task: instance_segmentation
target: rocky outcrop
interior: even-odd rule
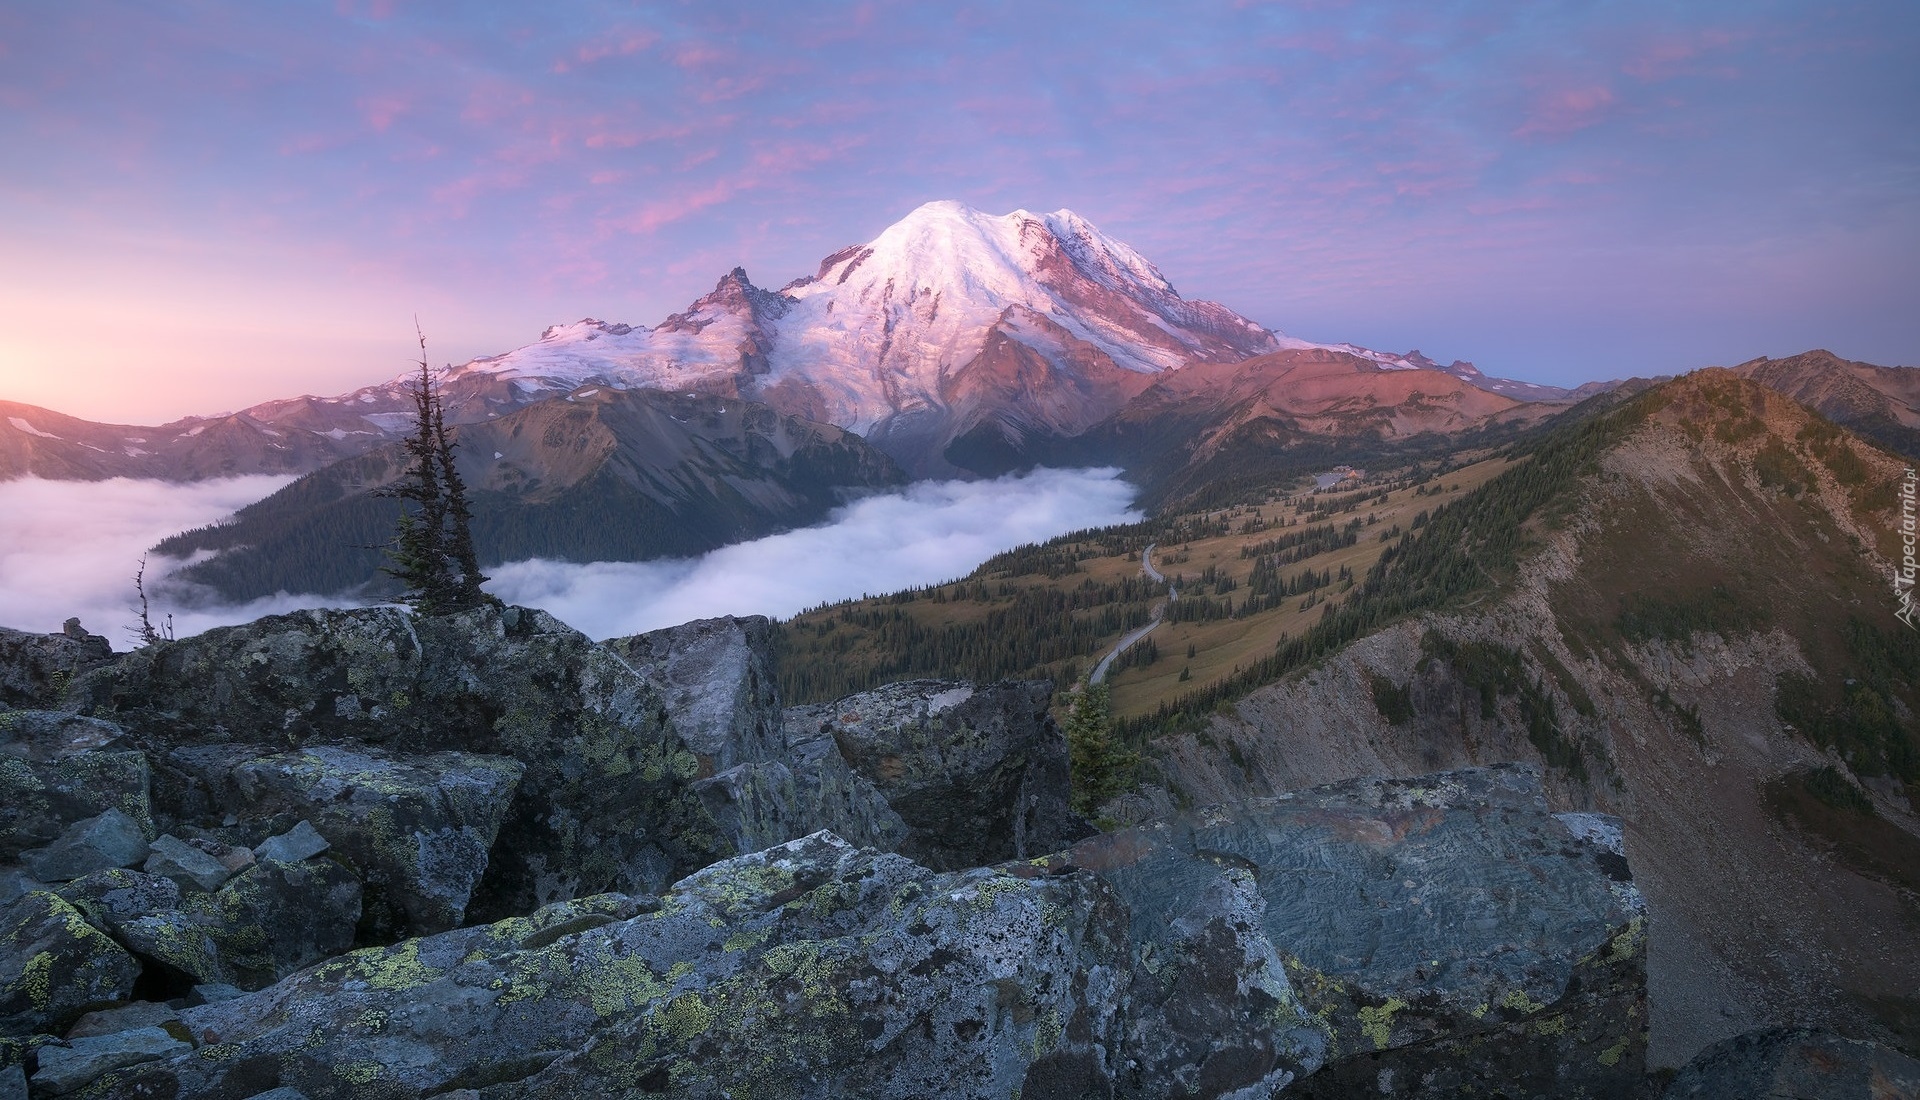
[[[373,943],[456,928],[490,863],[490,856],[525,768],[517,759],[448,751],[399,758],[382,750],[320,745],[296,752],[261,755],[252,747],[223,745],[179,750],[169,757],[174,766],[193,775],[215,804],[251,823],[241,838],[264,844],[262,833],[294,829],[301,820],[358,871],[366,885],[366,932]]]
[[[1874,1043],[1847,1039],[1826,1030],[1781,1028],[1745,1033],[1709,1046],[1677,1074],[1663,1095],[1666,1100],[1745,1100],[1756,1097],[1819,1097],[1825,1100],[1883,1100],[1920,1096],[1920,1061]]]
[[[77,619],[68,619],[62,634],[37,634],[0,627],[0,707],[34,708],[58,698],[70,684],[74,677],[114,660],[109,639],[88,633]]]
[[[21,1036],[59,1031],[87,1011],[130,998],[141,969],[136,961],[64,900],[44,891],[31,891],[0,911],[0,1036]]]
[[[894,684],[829,703],[788,709],[787,728],[800,736],[831,738],[852,770],[873,785],[910,831],[898,850],[935,868],[957,868],[1037,855],[1058,848],[1093,831],[1067,807],[1068,769],[1065,742],[1047,713],[1052,687],[1043,681],[978,685],[955,681],[920,680]]]
[[[0,862],[19,858],[24,851],[49,845],[74,825],[110,810],[120,811],[144,835],[152,835],[149,765],[143,753],[114,749],[123,731],[110,724],[55,711],[0,711]]]
[[[1217,809],[1084,841],[1045,866],[1096,871],[1129,909],[1136,958],[1128,1035],[1138,1096],[1215,1096],[1288,1084],[1301,1096],[1442,1097],[1503,1090],[1560,1097],[1626,1096],[1643,1071],[1645,1044],[1644,909],[1621,854],[1618,822],[1598,815],[1551,815],[1535,768],[1494,767],[1402,780],[1360,780]]]
[[[1644,1046],[1641,911],[1605,818],[1556,816],[1544,810],[1536,772],[1492,768],[1407,782],[1369,781],[1197,813],[1174,822],[1091,839],[1045,859],[946,873],[822,833],[705,868],[658,897],[599,896],[560,904],[524,917],[350,953],[248,996],[181,1010],[181,1022],[205,1048],[112,1072],[89,1085],[88,1095],[189,1095],[236,1100],[278,1087],[312,1096],[425,1096],[472,1088],[491,1098],[600,1095],[1256,1097],[1283,1090],[1307,1095],[1455,1096],[1466,1086],[1573,1097],[1637,1096]]]
[[[126,870],[101,872],[66,885],[58,893],[95,926],[105,931],[146,966],[157,987],[178,992],[197,985],[228,985],[243,989],[259,989],[310,964],[351,949],[360,920],[362,889],[360,879],[343,864],[321,858],[291,863],[262,859],[211,892],[193,889],[161,876]]]
[[[370,913],[389,906],[398,933],[446,927],[468,914],[488,918],[527,912],[546,901],[610,890],[649,892],[734,851],[690,788],[707,766],[677,733],[656,690],[612,653],[539,610],[491,608],[438,618],[417,618],[397,608],[298,612],[141,649],[75,680],[64,697],[67,706],[126,727],[155,763],[154,795],[163,818],[219,822],[229,811],[228,798],[274,810],[278,829],[307,816],[331,842],[351,848],[350,834],[367,837],[357,857],[371,878]],[[412,759],[450,752],[474,754],[454,769],[476,782],[474,798],[407,780],[409,806],[443,805],[417,821],[387,823],[375,803],[394,792],[374,772],[400,774]],[[405,877],[379,870],[382,850],[397,864],[426,858],[436,880],[485,867],[479,882],[398,893],[388,887]],[[298,789],[360,792],[328,812],[366,820],[337,836]],[[493,837],[492,804],[510,790],[511,799]],[[372,765],[314,754],[329,744]],[[523,769],[515,788],[500,757]],[[250,845],[266,839],[261,834],[227,838]]]

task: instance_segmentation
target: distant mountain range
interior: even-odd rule
[[[537,343],[447,369],[442,392],[476,484],[487,486],[499,516],[575,507],[551,496],[553,480],[526,472],[499,439],[500,423],[549,402],[567,402],[573,412],[535,417],[567,423],[581,400],[618,393],[655,394],[620,405],[657,410],[660,394],[727,402],[745,421],[849,432],[889,456],[900,469],[883,472],[871,455],[846,462],[843,489],[865,490],[899,477],[992,475],[1048,461],[1122,465],[1153,499],[1190,490],[1224,473],[1383,446],[1401,450],[1516,430],[1620,383],[1599,381],[1571,390],[1488,376],[1466,362],[1308,342],[1263,327],[1216,303],[1184,299],[1152,263],[1070,211],[989,215],[953,201],[925,204],[869,242],[825,256],[815,273],[767,291],[735,267],[710,292],[651,328],[588,319],[548,329]],[[331,472],[281,493],[275,516],[297,500],[342,515],[341,493],[378,484],[391,459],[375,457],[410,430],[409,375],[334,397],[296,397],[156,427],[96,424],[26,405],[0,403],[0,477],[186,479],[242,474]],[[746,531],[818,514],[787,502],[788,472],[744,472],[764,449],[718,450],[740,491],[708,520],[709,469],[690,475],[671,416],[635,413],[597,418],[595,451],[628,456],[623,473],[562,478],[571,494],[611,493],[590,513],[617,527],[633,518],[618,510],[642,498],[692,531]],[[1912,370],[1851,363],[1819,350],[1783,360],[1757,360],[1734,369],[1909,455],[1920,455],[1920,381]],[[557,555],[670,553],[661,538],[638,541],[610,530],[542,545]],[[500,553],[532,552],[526,541],[501,529],[493,543]],[[741,509],[765,508],[767,522],[743,523]],[[219,539],[203,534],[191,546],[214,550]],[[801,477],[815,492],[817,469]]]
[[[456,458],[472,499],[476,549],[486,565],[535,557],[580,562],[694,555],[717,547],[820,521],[851,495],[900,486],[908,479],[888,457],[842,429],[781,415],[763,405],[709,395],[587,387],[462,429]],[[177,574],[236,600],[289,592],[381,591],[382,548],[392,534],[400,503],[373,492],[401,478],[407,458],[397,442],[332,464],[241,510],[231,521],[170,537],[155,549],[179,559],[212,552]]]

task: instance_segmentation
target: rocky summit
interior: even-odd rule
[[[385,609],[298,612],[116,655],[86,633],[0,636],[0,997],[0,1096],[155,1097],[890,1097],[1645,1096],[1647,915],[1613,817],[1550,812],[1537,767],[1501,764],[1410,779],[1369,779],[1181,811],[1102,833],[1069,809],[1067,753],[1043,684],[911,681],[818,706],[782,709],[766,622],[724,618],[597,644],[537,610],[490,608],[436,619]],[[1807,1056],[1778,1042],[1729,1054],[1750,1076],[1786,1079]],[[1906,1072],[1894,1054],[1845,1048],[1864,1073]]]

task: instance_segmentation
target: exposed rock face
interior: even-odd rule
[[[141,969],[136,961],[64,900],[44,891],[31,891],[0,912],[0,1034],[8,1037],[57,1032],[89,1010],[129,998]]]
[[[307,816],[334,843],[344,843],[293,789],[306,781],[367,786],[294,757],[255,767],[247,789],[222,788],[212,777],[258,756],[333,744],[364,756],[370,744],[395,760],[439,752],[462,752],[515,760],[525,767],[466,913],[489,917],[529,911],[544,901],[614,889],[647,892],[733,851],[689,786],[703,765],[673,729],[656,691],[610,652],[539,610],[489,608],[441,618],[415,618],[395,608],[298,612],[142,649],[78,679],[67,694],[70,705],[126,726],[155,755],[157,797],[166,816],[219,820],[229,795],[286,809],[276,832]],[[506,788],[502,766],[475,760],[469,773],[488,804]],[[455,891],[426,906],[419,929],[456,921]],[[452,819],[422,829],[482,827],[451,791]],[[263,833],[236,838],[252,845],[267,839]]]
[[[806,735],[831,737],[852,769],[874,785],[911,831],[899,851],[936,868],[958,868],[1042,854],[1093,832],[1067,806],[1068,769],[1065,742],[1046,713],[1052,686],[1040,681],[979,686],[962,682],[923,680],[895,684],[826,704],[789,708],[787,728]]]
[[[698,621],[604,643],[657,690],[682,740],[700,757],[702,774],[713,774],[740,764],[780,759],[785,750],[776,675],[769,650],[771,624],[764,616],[728,617]]]
[[[944,874],[822,833],[712,866],[677,883],[664,897],[587,897],[519,918],[348,954],[245,997],[184,1010],[181,1022],[219,1049],[123,1069],[94,1083],[95,1095],[187,1095],[236,1100],[279,1086],[313,1096],[426,1096],[470,1087],[491,1098],[655,1095],[791,1097],[1258,1097],[1283,1088],[1306,1095],[1456,1096],[1468,1085],[1535,1096],[1637,1096],[1644,1039],[1639,906],[1602,818],[1558,818],[1542,808],[1537,773],[1495,768],[1407,782],[1369,781],[1195,814],[1179,821],[1089,840],[1049,859]]]
[[[489,863],[489,857],[525,767],[512,758],[448,751],[398,758],[384,751],[316,745],[302,751],[261,756],[232,745],[178,751],[170,757],[175,766],[192,770],[218,806],[275,831],[304,820],[366,878],[368,933],[380,942],[449,929],[462,923],[467,906]]]
[[[1086,840],[1047,865],[1096,870],[1129,907],[1136,958],[1129,1037],[1139,1096],[1222,1095],[1239,1088],[1271,1089],[1296,1076],[1301,1095],[1441,1097],[1497,1088],[1561,1097],[1630,1095],[1623,1082],[1639,1080],[1645,1052],[1644,909],[1620,853],[1618,823],[1601,816],[1548,814],[1537,769],[1498,766],[1401,781],[1360,780],[1235,806]]]
[[[1676,1075],[1664,1094],[1665,1100],[1745,1100],[1757,1097],[1819,1097],[1825,1100],[1881,1100],[1920,1096],[1920,1062],[1881,1045],[1844,1038],[1832,1032],[1815,1029],[1772,1029],[1737,1035],[1708,1047]]]
[[[114,657],[107,638],[85,632],[76,619],[70,621],[64,634],[36,634],[0,627],[0,706],[26,708],[40,706],[60,696],[74,676],[111,661]]]
[[[142,824],[117,809],[109,809],[99,815],[73,823],[50,845],[21,852],[21,860],[34,877],[43,882],[64,882],[101,870],[135,865],[147,857],[149,847]]]
[[[150,967],[161,984],[171,987],[216,983],[247,989],[259,989],[309,964],[351,949],[361,912],[362,886],[355,874],[339,862],[317,859],[292,864],[264,859],[212,892],[191,889],[161,876],[126,870],[100,872],[62,887],[60,896]]]

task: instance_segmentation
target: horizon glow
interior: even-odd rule
[[[0,136],[15,153],[0,185],[0,396],[91,419],[148,424],[302,393],[338,394],[404,371],[417,312],[436,360],[458,362],[531,343],[547,325],[591,316],[653,326],[739,263],[763,286],[778,287],[932,199],[955,198],[988,211],[1073,209],[1154,261],[1186,297],[1211,299],[1289,335],[1472,360],[1490,374],[1554,383],[1673,372],[1820,347],[1880,364],[1920,363],[1920,315],[1907,300],[1920,275],[1920,6],[1885,2],[1289,4],[1011,6],[568,3],[543,7],[344,0],[154,6],[119,0],[0,7]]]

